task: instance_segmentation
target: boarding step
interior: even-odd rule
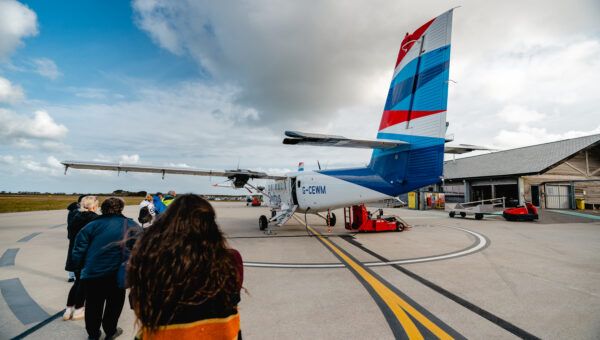
[[[286,209],[284,209],[280,210],[277,214],[270,219],[269,222],[273,222],[275,221],[276,226],[280,226],[286,223],[292,216],[296,210],[298,206],[297,205],[293,205],[293,206]]]

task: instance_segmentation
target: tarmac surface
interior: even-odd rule
[[[262,207],[247,207],[242,203],[214,202],[219,225],[228,237],[230,246],[239,250],[245,262],[244,286],[246,290],[239,305],[244,339],[399,339],[407,338],[530,339],[598,339],[600,335],[600,219],[565,212],[543,211],[538,222],[507,222],[500,216],[486,216],[481,222],[471,218],[451,218],[444,212],[385,209],[386,213],[399,215],[413,227],[403,232],[359,233],[344,230],[343,211],[335,211],[339,222],[330,233],[323,220],[315,216],[298,215],[276,231],[276,235],[266,235],[258,229],[258,217],[262,214],[269,216],[269,209]],[[70,284],[64,269],[67,247],[66,210],[0,214],[0,339],[86,339],[84,321],[63,321],[61,317]],[[133,339],[135,316],[126,303],[118,325],[124,329],[123,339]],[[125,211],[126,216],[137,217],[137,206],[128,206]]]

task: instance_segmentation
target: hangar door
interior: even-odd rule
[[[547,208],[560,209],[570,209],[570,186],[560,185],[546,185],[546,195],[547,199],[546,206]]]
[[[507,206],[514,206],[518,205],[518,197],[519,199],[517,179],[497,179],[495,180],[489,180],[475,181],[471,182],[471,200],[476,201],[488,199],[505,197],[506,201],[505,202]]]

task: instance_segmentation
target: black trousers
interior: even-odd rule
[[[110,336],[115,333],[118,321],[124,304],[125,296],[125,290],[118,287],[117,282],[117,273],[115,272],[109,275],[101,277],[84,279],[83,283],[85,286],[86,295],[85,308],[85,319],[86,329],[90,338],[95,338],[99,336],[99,332],[101,324],[106,335]]]
[[[75,276],[75,280],[69,292],[66,306],[74,306],[78,309],[84,306],[85,298],[85,291],[82,282],[80,278],[80,271],[74,272]]]

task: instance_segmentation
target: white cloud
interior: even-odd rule
[[[600,125],[593,130],[585,131],[569,131],[562,133],[552,133],[543,128],[530,127],[525,125],[521,125],[515,130],[508,130],[502,129],[493,140],[496,147],[505,148],[512,148],[532,145],[555,141],[585,136],[600,133]]]
[[[191,168],[191,166],[185,163],[177,163],[169,162],[165,165],[169,167],[186,168]]]
[[[133,154],[135,155],[121,155],[119,159],[119,163],[122,164],[138,164],[140,160],[140,156],[137,154]]]
[[[176,20],[178,16],[178,11],[184,8],[176,8],[180,7],[177,3],[159,0],[140,0],[134,2],[132,5],[138,13],[136,17],[136,24],[142,29],[150,33],[152,39],[162,47],[177,55],[183,54],[183,47],[178,35],[177,29],[171,20]],[[162,10],[157,10],[159,8]]]
[[[6,103],[15,104],[23,99],[24,97],[23,89],[17,85],[12,85],[10,81],[6,78],[0,77],[0,103]]]
[[[38,35],[37,15],[25,5],[13,0],[0,0],[0,60],[4,58],[18,47],[24,43],[20,40],[27,37]]]
[[[232,99],[235,104],[255,110],[256,123],[274,126],[281,122],[308,123],[314,125],[347,111],[377,107],[377,111],[371,113],[378,119],[386,97],[392,70],[400,42],[406,31],[412,31],[436,15],[456,5],[458,1],[419,1],[408,5],[404,2],[384,2],[378,7],[365,2],[320,1],[318,7],[312,2],[286,2],[274,7],[271,1],[260,0],[233,5],[230,1],[196,1],[137,0],[132,3],[138,26],[160,46],[176,54],[190,54],[218,86],[229,84],[238,88]],[[580,0],[573,3],[553,3],[549,5],[547,1],[524,1],[485,2],[468,0],[455,12],[451,68],[451,77],[460,83],[450,91],[461,91],[466,100],[458,105],[450,102],[450,107],[461,114],[473,108],[467,101],[478,101],[488,117],[510,103],[532,108],[544,113],[553,112],[552,108],[538,106],[536,102],[545,102],[546,106],[570,104],[595,100],[593,92],[598,74],[599,40],[593,34],[597,29],[598,0]],[[395,20],[389,20],[388,13],[393,13]],[[237,116],[243,123],[244,114]]]
[[[64,167],[60,162],[58,159],[53,156],[49,156],[46,161],[46,164],[50,167],[56,169],[63,169]]]
[[[0,109],[0,143],[5,144],[16,144],[25,147],[32,145],[30,139],[51,140],[59,140],[65,138],[68,130],[67,127],[61,124],[56,124],[51,116],[45,111],[39,110],[35,112],[33,118],[17,114],[9,110],[4,109]]]
[[[47,58],[32,59],[33,68],[33,72],[37,73],[43,76],[54,80],[63,74],[58,70],[57,65],[51,60]]]
[[[66,152],[70,151],[71,147],[61,142],[46,140],[41,143],[41,149],[45,151],[62,152]]]
[[[17,172],[28,172],[39,173],[52,176],[57,176],[61,175],[64,168],[62,164],[53,156],[49,156],[43,161],[36,161],[33,156],[29,155],[21,155],[16,165],[12,168]]]
[[[105,99],[109,93],[109,90],[105,89],[97,88],[77,88],[71,87],[68,91],[74,92],[77,97],[92,99]]]
[[[512,123],[526,124],[532,122],[538,121],[544,118],[546,116],[534,110],[526,108],[522,106],[516,105],[507,105],[496,115],[501,119],[507,122]]]
[[[6,164],[13,164],[15,161],[14,157],[10,155],[2,155],[4,156],[0,156],[0,162],[2,162]]]

